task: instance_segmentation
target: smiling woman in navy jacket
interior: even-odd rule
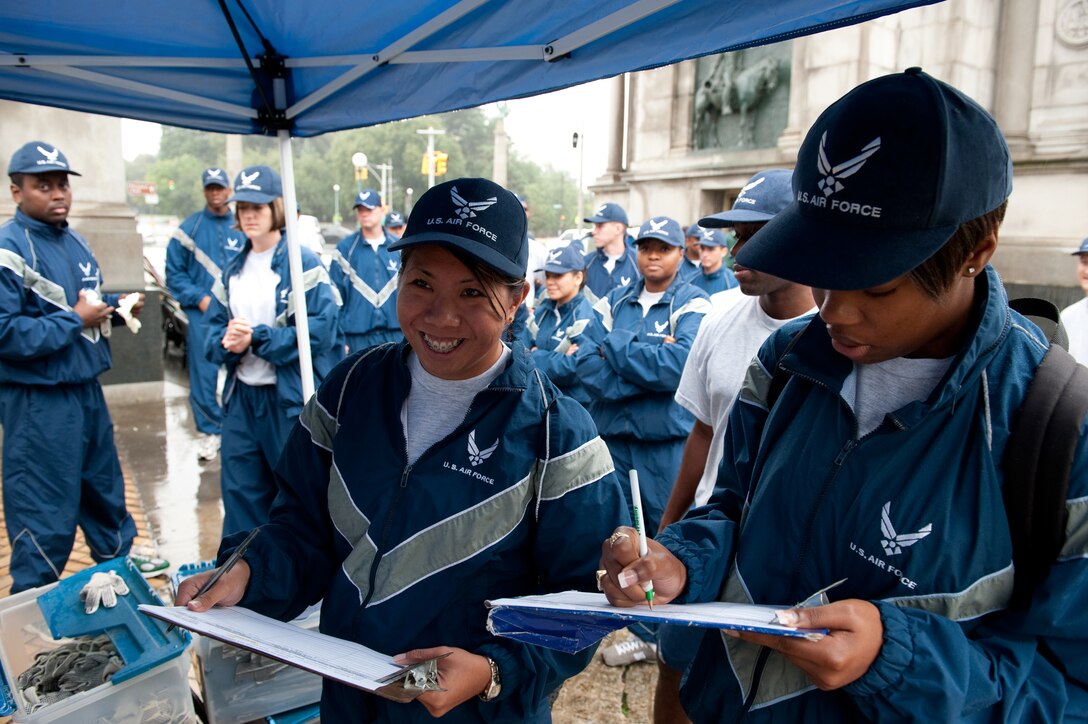
[[[270,519],[238,565],[202,598],[189,600],[206,577],[189,578],[179,590],[178,603],[196,610],[235,603],[286,620],[322,598],[321,631],[392,655],[405,664],[449,653],[438,663],[440,691],[427,692],[411,703],[401,705],[326,679],[322,701],[322,720],[423,722],[441,714],[456,722],[550,722],[549,694],[588,663],[592,650],[569,656],[488,634],[485,599],[595,587],[597,537],[609,533],[614,519],[628,519],[609,454],[584,408],[558,391],[534,366],[521,343],[503,344],[502,333],[526,295],[527,229],[523,208],[511,192],[485,179],[458,179],[429,189],[414,207],[403,238],[392,246],[403,251],[397,311],[406,342],[389,343],[353,354],[339,364],[307,405],[291,435],[277,471],[280,491]],[[220,560],[231,553],[243,536],[225,539]]]

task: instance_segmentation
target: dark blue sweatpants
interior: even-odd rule
[[[267,522],[270,508],[277,492],[273,471],[292,427],[297,417],[285,414],[278,397],[275,384],[253,386],[237,381],[226,405],[223,421],[221,456],[221,487],[225,514],[222,535],[251,530]]]
[[[113,437],[113,427],[100,385],[96,379],[87,383],[47,386],[0,384],[0,424],[3,428],[3,502],[8,536],[12,547],[11,569],[13,593],[57,581],[71,553],[77,524],[81,529],[96,563],[128,554],[137,528],[125,505],[124,483]]]
[[[220,435],[222,422],[222,410],[216,398],[219,365],[208,360],[204,353],[205,341],[209,328],[205,315],[197,308],[186,308],[185,312],[188,322],[186,345],[187,361],[190,389],[189,399],[195,426],[200,433]]]

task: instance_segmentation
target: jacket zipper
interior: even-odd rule
[[[845,405],[853,418],[853,434],[834,459],[831,473],[825,480],[811,513],[800,553],[791,576],[791,585],[796,588],[798,578],[810,546],[812,530],[817,514],[845,460],[861,441],[857,438],[858,422],[856,416],[839,394],[833,391],[828,385],[811,377],[795,372],[794,376],[823,387],[839,398],[840,404]],[[752,684],[748,694],[745,698],[742,709],[742,715],[746,718],[758,692],[765,666],[771,652],[768,647],[761,647],[753,673]]]

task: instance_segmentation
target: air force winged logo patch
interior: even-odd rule
[[[663,333],[668,326],[668,321],[666,320],[661,322],[654,322],[655,329],[657,333]]]
[[[243,189],[261,190],[261,186],[251,183],[260,176],[260,171],[254,171],[253,173],[248,175],[242,172],[239,177],[240,182],[237,187]]]
[[[753,189],[761,184],[766,180],[766,176],[762,176],[754,181],[744,186],[741,190],[739,196],[743,196],[749,191]]]
[[[890,500],[881,507],[881,532],[883,536],[881,543],[885,553],[890,556],[902,553],[904,548],[911,546],[928,536],[932,531],[932,524],[927,524],[914,533],[897,534],[890,518]]]
[[[663,219],[659,222],[655,222],[654,220],[650,220],[648,223],[651,228],[652,232],[659,232],[665,227],[668,222],[668,219]]]
[[[495,451],[499,444],[498,438],[493,445],[485,449],[480,449],[476,443],[475,438],[475,429],[469,432],[467,448],[470,463],[474,466],[478,465],[489,458]]]
[[[819,173],[823,176],[817,185],[822,191],[825,197],[844,189],[840,180],[848,177],[860,170],[868,158],[881,149],[881,138],[877,137],[868,143],[858,155],[842,163],[832,166],[826,157],[825,146],[827,132],[825,131],[820,140],[817,163]]]
[[[37,149],[42,155],[47,163],[58,163],[59,149],[55,148],[49,152],[41,146],[36,146]]]
[[[556,249],[548,252],[547,263],[552,264],[558,262],[561,253],[561,249]]]
[[[461,219],[465,219],[477,216],[477,212],[483,212],[489,208],[497,202],[497,197],[491,197],[482,201],[474,202],[469,201],[460,195],[457,191],[456,187],[451,187],[451,198],[456,208],[456,212]]]

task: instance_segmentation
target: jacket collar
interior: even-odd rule
[[[60,226],[53,225],[33,218],[27,215],[18,208],[16,208],[15,217],[16,222],[22,226],[37,234],[59,238],[67,233],[69,228],[67,220]]]
[[[988,264],[984,273],[975,278],[976,296],[970,324],[975,328],[953,360],[944,377],[927,400],[910,404],[895,413],[897,419],[905,428],[913,425],[931,410],[954,406],[956,400],[979,383],[983,371],[993,358],[1011,329],[1012,322],[1006,293],[997,272]],[[795,346],[780,362],[783,369],[821,383],[840,395],[843,382],[852,370],[852,362],[834,351],[824,322],[817,314],[803,330]]]
[[[679,269],[673,280],[664,292],[657,304],[670,304],[681,286],[688,283],[681,276]],[[622,297],[617,301],[622,301],[626,300],[636,304],[645,287],[645,280],[641,276],[635,283],[630,285],[628,293]]]

